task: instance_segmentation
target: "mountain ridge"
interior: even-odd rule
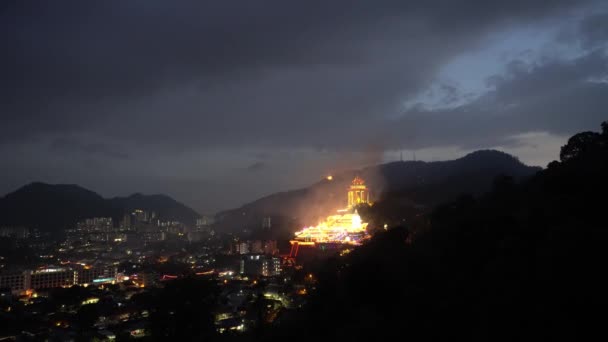
[[[270,194],[236,208],[217,213],[218,221],[225,222],[224,226],[256,226],[264,215],[292,221],[314,222],[320,218],[346,205],[346,190],[353,178],[357,175],[365,180],[375,200],[390,197],[406,198],[410,201],[425,206],[433,206],[452,199],[463,193],[477,195],[489,190],[494,179],[502,174],[518,179],[530,176],[542,169],[539,167],[527,166],[517,158],[504,152],[493,150],[479,150],[453,160],[428,162],[422,161],[396,161],[370,166],[357,170],[349,170],[333,176],[332,180],[324,179],[314,183],[307,187]]]
[[[137,209],[157,212],[160,218],[166,220],[177,220],[189,225],[194,225],[196,218],[201,217],[198,213],[189,207],[165,194],[157,194],[147,195],[136,193],[123,197],[105,198],[93,191],[75,184],[51,184],[37,181],[25,185],[12,192],[0,197],[0,226],[24,226],[30,228],[35,228],[45,232],[60,232],[75,225],[77,221],[92,217],[112,217],[117,223],[125,213]]]

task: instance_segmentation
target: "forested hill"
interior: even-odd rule
[[[79,186],[70,184],[50,184],[35,182],[21,188],[0,198],[0,226],[23,226],[49,232],[60,232],[67,228],[74,227],[77,221],[87,218],[96,217],[112,217],[117,221],[126,213],[134,209],[139,209],[156,212],[162,220],[177,220],[192,226],[200,215],[190,208],[165,195],[148,195],[136,194],[126,197],[118,197],[110,199],[105,199],[97,193]]]
[[[480,341],[547,340],[572,340],[591,339],[604,334],[605,322],[601,314],[608,303],[608,282],[602,271],[608,258],[608,224],[605,198],[608,193],[608,123],[604,123],[602,133],[586,132],[574,135],[562,149],[561,159],[528,180],[518,183],[507,177],[495,180],[492,191],[478,198],[464,197],[441,206],[432,213],[430,227],[415,234],[406,226],[392,228],[375,236],[371,242],[357,249],[345,257],[336,257],[319,271],[317,291],[306,311],[283,324],[282,328],[272,334],[276,341],[287,337],[292,328],[307,326],[295,340],[307,341],[318,339],[360,341],[381,340],[396,336],[417,340],[476,340]]]
[[[508,175],[517,180],[531,176],[541,168],[527,166],[511,155],[493,149],[474,152],[456,160],[434,162],[412,161],[404,161],[387,163],[334,175],[332,180],[325,179],[306,188],[273,194],[244,205],[239,208],[217,214],[221,226],[225,229],[248,227],[254,228],[260,225],[264,216],[274,217],[273,221],[284,220],[305,223],[315,222],[319,217],[323,217],[346,205],[346,190],[356,174],[364,179],[371,191],[373,200],[378,201],[390,196],[394,201],[414,203],[418,205],[430,207],[453,199],[464,193],[477,195],[490,190],[494,179],[501,175]]]

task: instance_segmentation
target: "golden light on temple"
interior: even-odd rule
[[[369,203],[369,192],[364,182],[361,178],[357,176],[353,180],[348,190],[348,206],[353,207],[357,205],[365,203]]]
[[[348,190],[348,207],[345,209],[338,210],[336,214],[328,217],[317,225],[306,227],[295,233],[295,238],[289,242],[294,246],[314,246],[320,244],[359,245],[363,241],[369,238],[367,231],[367,223],[363,221],[355,209],[355,205],[363,203],[369,203],[369,192],[363,180],[356,176]],[[331,175],[326,178],[330,180]]]

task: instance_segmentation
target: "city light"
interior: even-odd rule
[[[85,300],[81,303],[83,305],[94,304],[98,303],[100,299],[96,297],[92,297]]]
[[[95,279],[94,278],[93,283],[103,283],[112,282],[116,279],[114,278],[101,278],[97,279]]]

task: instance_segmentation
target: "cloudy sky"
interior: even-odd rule
[[[514,154],[528,164],[544,166],[558,156],[559,147],[576,131],[599,129],[600,122],[608,118],[608,6],[604,1],[538,0],[473,0],[469,1],[335,0],[99,1],[29,1],[9,0],[0,2],[0,195],[29,182],[76,183],[110,197],[135,192],[169,194],[205,214],[229,208],[272,192],[306,185],[329,173],[399,158],[399,150],[408,159],[415,150],[418,160],[451,160],[476,149],[495,148]]]

